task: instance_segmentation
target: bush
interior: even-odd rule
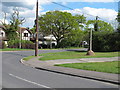
[[[17,40],[12,40],[8,41],[8,48],[19,48],[19,43],[20,41],[16,39]]]
[[[120,34],[118,33],[114,33],[116,32],[112,33],[99,33],[101,32],[97,33],[99,32],[94,32],[93,35],[93,51],[120,51]]]
[[[34,49],[35,48],[35,44],[33,42],[25,40],[22,40],[21,43],[21,48],[24,49]],[[19,48],[20,40],[10,40],[8,43],[8,47],[11,48]]]
[[[22,45],[21,45],[23,49],[34,49],[35,48],[35,44],[33,42],[25,40],[22,40],[21,44],[22,42]]]
[[[6,46],[5,42],[0,40],[0,49],[2,49],[6,48]]]

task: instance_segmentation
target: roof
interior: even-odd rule
[[[5,29],[5,27],[1,25],[0,24],[0,29],[1,27],[4,31]]]
[[[26,30],[30,33],[32,33],[29,29],[22,27],[21,28],[21,32],[24,32]],[[20,29],[19,28],[18,33],[20,33]]]

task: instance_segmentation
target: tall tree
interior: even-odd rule
[[[117,30],[120,34],[120,2],[119,0],[118,5],[119,9],[118,7],[118,13],[117,18],[116,18],[118,22],[118,26]]]
[[[82,15],[81,17],[83,18],[83,21],[82,20],[80,17],[80,15],[78,16],[79,15],[75,16],[72,16],[72,14],[67,12],[57,11],[49,11],[51,12],[47,12],[44,16],[43,14],[40,18],[39,16],[39,20],[40,30],[45,34],[50,34],[54,35],[55,39],[56,38],[58,46],[59,46],[59,44],[61,41],[62,40],[67,37],[71,34],[71,31],[76,30],[80,29],[79,28],[79,25],[81,24],[78,24],[84,22],[85,20],[84,21],[85,17],[84,19]]]
[[[99,20],[95,21],[97,20],[88,20],[86,26],[87,24],[87,28],[89,24],[93,24],[94,25],[97,21],[97,31],[100,32],[113,32],[114,30],[111,24],[108,23],[104,21]],[[95,31],[95,28],[94,29]]]
[[[11,40],[14,40],[18,37],[19,38],[17,35],[16,31],[19,30],[20,26],[19,25],[23,24],[25,22],[25,18],[21,17],[20,17],[18,9],[13,9],[13,13],[12,13],[10,18],[10,22],[11,23],[7,24],[3,22],[2,23],[5,28],[5,31],[7,35],[7,39],[9,40],[13,39]]]

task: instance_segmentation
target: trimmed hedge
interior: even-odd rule
[[[93,51],[120,51],[120,33],[115,33],[117,32],[111,33],[106,33],[98,32],[94,32],[93,35]]]
[[[21,48],[24,49],[34,49],[35,48],[35,44],[33,42],[25,40],[22,40],[21,43]],[[8,48],[19,48],[20,40],[10,40],[8,43]]]

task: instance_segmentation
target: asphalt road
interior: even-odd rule
[[[40,70],[35,69],[28,66],[26,66],[20,63],[20,59],[27,56],[34,55],[34,51],[16,51],[14,52],[2,52],[2,87],[7,88],[51,88],[49,89],[58,88],[118,88],[118,85],[116,85],[99,81],[77,77],[66,75],[56,73]],[[38,52],[40,53],[55,52],[62,51],[66,51],[64,50],[42,50]]]

